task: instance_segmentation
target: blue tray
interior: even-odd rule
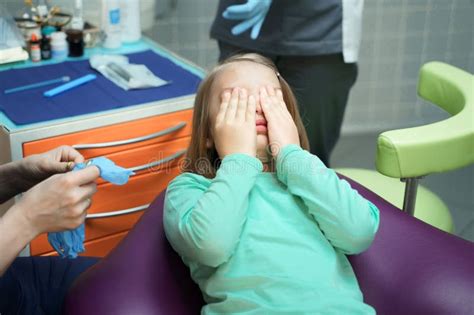
[[[0,72],[0,108],[10,120],[19,125],[41,122],[130,106],[188,95],[195,93],[200,82],[200,77],[170,60],[150,50],[142,52],[127,54],[131,63],[144,64],[157,76],[172,83],[161,87],[139,90],[124,91],[90,67],[88,60],[76,61],[67,61],[55,64],[26,68],[6,70]],[[44,97],[42,93],[55,85],[5,95],[2,90],[69,75],[72,79],[91,73],[95,73],[99,75],[96,80],[51,98]]]

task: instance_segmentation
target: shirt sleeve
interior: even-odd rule
[[[307,207],[310,214],[315,220],[330,243],[345,254],[357,254],[368,248],[372,242],[379,225],[379,211],[376,206],[358,194],[356,190],[352,189],[347,181],[340,179],[333,170],[328,168],[315,156],[296,145],[288,145],[282,149],[277,158],[277,175],[280,181],[287,185],[289,192],[301,198]]]
[[[248,197],[258,175],[263,169],[262,163],[256,158],[243,154],[231,154],[223,159],[214,179],[210,180],[197,174],[185,173],[179,176],[170,183],[167,189],[164,210],[164,227],[166,235],[172,246],[181,256],[206,266],[216,267],[227,261],[231,256],[239,240],[246,217],[248,204]]]

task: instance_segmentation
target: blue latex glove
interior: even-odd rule
[[[129,176],[134,174],[133,172],[127,169],[118,166],[112,161],[104,157],[99,157],[91,160],[87,163],[80,163],[75,166],[73,170],[79,170],[83,169],[88,166],[93,165],[97,166],[100,171],[100,177],[107,181],[116,185],[122,185],[128,182]]]
[[[271,4],[273,0],[248,0],[245,4],[229,6],[223,13],[223,17],[230,20],[244,20],[243,22],[233,27],[231,31],[233,35],[238,35],[252,28],[250,36],[252,39],[256,39],[258,36],[261,28]]]
[[[48,233],[48,240],[51,245],[58,253],[61,257],[76,258],[78,254],[84,251],[84,247],[83,243],[85,238],[85,233],[84,224],[81,224],[77,229],[60,232]],[[132,171],[115,165],[114,162],[104,157],[100,157],[91,160],[87,163],[79,163],[74,167],[73,171],[80,170],[91,165],[94,165],[98,167],[100,171],[100,177],[107,181],[117,185],[122,185],[128,182],[129,176],[134,174]]]
[[[85,228],[83,223],[79,227],[74,230],[70,230],[61,232],[48,233],[48,240],[50,244],[56,251],[61,257],[76,258],[78,253],[85,251],[84,247],[83,242],[85,238],[84,228]]]

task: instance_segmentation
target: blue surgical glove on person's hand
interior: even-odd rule
[[[61,257],[76,258],[78,254],[84,251],[85,228],[83,223],[77,229],[60,232],[54,232],[48,233],[48,241]],[[99,157],[91,160],[87,163],[77,163],[73,170],[74,171],[83,169],[91,165],[94,165],[98,167],[100,171],[100,177],[109,182],[116,185],[123,185],[127,183],[130,176],[134,174],[132,171],[118,166],[112,161],[104,157]]]
[[[231,31],[233,35],[238,35],[252,28],[250,35],[252,39],[256,39],[258,36],[261,28],[271,4],[272,0],[248,0],[245,4],[229,6],[223,13],[223,17],[230,20],[244,20],[243,22],[233,27]]]

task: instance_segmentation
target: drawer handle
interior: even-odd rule
[[[123,210],[114,211],[101,213],[87,214],[86,219],[90,219],[105,218],[111,217],[124,215],[137,212],[142,211],[149,207],[150,204],[140,206],[131,208]]]
[[[123,145],[140,142],[144,141],[163,136],[169,134],[186,126],[186,122],[181,122],[174,126],[169,128],[155,133],[144,136],[123,140],[108,142],[89,144],[78,144],[71,146],[77,150],[83,149],[103,148]]]
[[[185,154],[187,150],[183,149],[163,159],[150,163],[143,165],[133,167],[127,169],[134,172],[141,171],[146,169],[155,167],[175,159]]]

